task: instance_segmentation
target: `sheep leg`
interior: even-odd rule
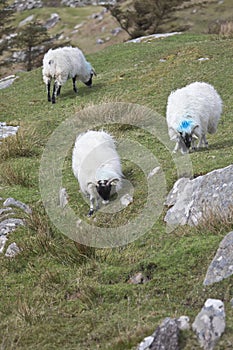
[[[90,196],[90,207],[88,215],[88,217],[92,216],[94,212],[94,207],[95,197],[94,196]]]
[[[57,92],[57,96],[59,96],[61,91],[61,84],[58,88]]]
[[[48,102],[51,102],[51,98],[50,91],[51,82],[49,81],[48,80],[47,87],[47,94]]]
[[[195,139],[193,137],[191,142],[192,148],[192,150],[195,150],[196,149],[195,144]]]
[[[52,100],[52,103],[55,103],[56,102],[55,98],[57,95],[58,89],[59,91],[59,86],[57,82],[55,80],[53,88]]]
[[[204,146],[207,147],[208,147],[208,142],[207,142],[205,134],[201,136],[199,142],[197,146],[197,148],[200,148],[203,144],[203,148]]]
[[[77,93],[76,80],[76,76],[72,78],[73,84],[73,89],[75,93]]]

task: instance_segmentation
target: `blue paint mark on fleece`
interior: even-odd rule
[[[179,125],[177,129],[178,132],[182,132],[191,133],[192,129],[194,128],[196,124],[195,123],[192,119],[187,119],[189,120],[183,120]]]

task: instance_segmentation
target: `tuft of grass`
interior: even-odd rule
[[[5,163],[3,167],[1,167],[0,172],[0,179],[3,184],[10,186],[14,185],[19,185],[23,187],[29,188],[34,186],[34,180],[31,175],[30,170],[28,167],[21,163],[20,165],[19,163],[15,164]]]
[[[19,127],[18,131],[15,135],[5,138],[1,140],[0,155],[0,159],[5,160],[14,157],[31,157],[38,154],[38,150],[41,145],[41,139],[37,133],[36,128],[32,127],[26,127],[26,129],[23,125]]]
[[[209,208],[205,208],[203,212],[203,215],[198,225],[198,230],[201,230],[206,229],[214,234],[214,233],[218,234],[222,232],[226,232],[232,230],[233,228],[233,206],[232,206],[226,210],[222,211],[222,208],[215,208],[217,207]]]

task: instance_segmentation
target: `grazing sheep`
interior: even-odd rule
[[[81,50],[77,48],[69,47],[62,47],[64,48],[51,49],[44,55],[43,62],[43,68],[42,72],[43,76],[43,80],[47,87],[48,101],[51,101],[50,88],[52,79],[54,79],[54,83],[52,97],[52,103],[55,103],[55,97],[60,94],[61,86],[70,78],[72,78],[73,84],[73,90],[77,93],[76,78],[91,88],[92,82],[92,77],[96,74],[93,68],[89,62],[87,62]]]
[[[92,215],[94,211],[94,204],[96,200],[96,211],[98,208],[98,200],[101,196],[104,204],[107,204],[109,200],[111,192],[113,186],[116,186],[117,191],[121,186],[122,173],[120,159],[116,149],[114,139],[110,135],[103,131],[88,131],[82,134],[77,137],[73,151],[72,158],[72,166],[73,172],[79,183],[81,191],[90,197],[90,208],[88,216]]]
[[[175,152],[180,149],[183,154],[188,152],[190,145],[194,149],[195,144],[194,143],[195,139],[199,139],[197,147],[204,146],[208,147],[208,143],[206,137],[207,132],[211,134],[216,133],[218,122],[222,112],[222,101],[219,95],[214,88],[214,87],[207,83],[203,82],[195,82],[173,92],[169,95],[167,104],[166,117],[170,139],[176,141],[176,145],[173,152]]]

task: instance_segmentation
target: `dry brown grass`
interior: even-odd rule
[[[203,230],[207,230],[213,233],[218,233],[229,231],[233,229],[233,206],[230,206],[228,209],[223,211],[221,208],[211,208],[205,209],[201,220],[200,221],[198,227],[198,229]]]
[[[1,140],[0,155],[0,159],[5,160],[12,157],[30,157],[36,154],[37,154],[37,147],[41,145],[41,141],[38,135],[37,134],[35,129],[28,127],[30,128],[25,128],[24,126],[20,126],[16,135],[11,136]]]
[[[29,188],[34,186],[34,182],[30,174],[30,170],[26,167],[21,164],[14,164],[14,165],[7,163],[9,164],[4,164],[4,166],[0,168],[0,178],[1,180],[4,184],[9,186],[14,185],[18,185]]]
[[[209,34],[216,34],[224,38],[232,38],[233,36],[233,21],[231,20],[228,20],[224,21],[216,21],[209,26]]]

